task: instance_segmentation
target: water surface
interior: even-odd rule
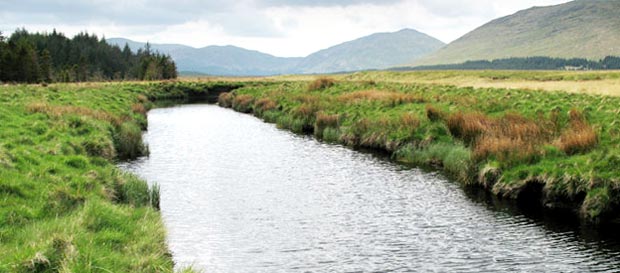
[[[620,269],[620,251],[617,241],[597,236],[584,236],[584,232],[572,227],[556,227],[508,209],[498,208],[468,196],[458,184],[446,180],[443,176],[401,166],[379,157],[282,131],[249,115],[241,114],[212,105],[187,105],[178,107],[152,110],[148,116],[149,127],[145,137],[150,147],[150,156],[122,166],[161,186],[161,209],[168,232],[168,242],[175,261],[180,267],[190,265],[208,272],[485,272],[493,271],[534,272],[612,272]]]

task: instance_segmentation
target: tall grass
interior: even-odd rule
[[[586,152],[596,146],[598,142],[598,137],[596,132],[593,127],[589,125],[582,113],[574,109],[569,112],[570,127],[565,130],[557,141],[557,145],[561,150],[570,155]]]
[[[314,126],[314,135],[320,138],[323,138],[323,134],[325,129],[329,128],[333,129],[337,129],[339,127],[340,115],[338,114],[327,114],[323,112],[320,112],[316,113],[316,120]],[[329,137],[332,138],[334,137]]]
[[[147,154],[148,150],[142,139],[142,131],[140,127],[136,123],[132,122],[123,122],[114,133],[114,142],[117,153],[118,158],[123,159],[134,159],[140,156]]]
[[[255,114],[260,117],[266,112],[277,109],[277,103],[273,100],[269,98],[262,98],[255,101],[253,108]]]
[[[362,91],[357,91],[343,94],[338,97],[339,102],[350,103],[373,102],[377,102],[385,105],[394,106],[406,103],[422,103],[426,101],[422,96],[418,95],[392,91],[376,90],[364,90]]]
[[[320,77],[309,84],[307,88],[308,91],[314,91],[326,89],[331,87],[335,84],[335,80],[331,78],[324,77]]]
[[[218,104],[223,107],[230,108],[232,107],[233,95],[232,93],[228,92],[223,92],[225,93],[220,93],[218,97]]]
[[[232,108],[239,112],[248,113],[252,112],[253,108],[254,97],[249,95],[238,95],[233,97],[232,102]]]

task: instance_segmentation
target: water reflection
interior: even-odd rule
[[[320,143],[308,137],[301,137],[279,130],[252,117],[210,105],[188,105],[154,110],[149,113],[149,130],[146,136],[151,156],[123,166],[151,182],[160,184],[162,213],[169,232],[168,241],[176,262],[181,265],[193,265],[208,272],[368,272],[411,271],[434,272],[529,271],[570,272],[613,271],[620,267],[620,260],[617,240],[608,241],[597,237],[589,238],[570,226],[549,226],[541,221],[518,212],[513,208],[494,205],[487,197],[465,192],[458,184],[447,181],[440,175],[400,166],[366,153],[361,153],[342,147]]]

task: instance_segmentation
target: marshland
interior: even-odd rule
[[[406,258],[397,263],[404,269],[426,264],[431,270],[435,254],[468,249],[487,270],[515,268],[526,270],[549,266],[560,271],[606,270],[617,267],[618,239],[612,231],[618,216],[620,148],[617,97],[556,91],[480,87],[411,81],[382,80],[383,72],[365,72],[370,79],[358,79],[359,74],[296,78],[198,79],[159,82],[97,83],[1,86],[0,140],[1,216],[0,234],[1,270],[30,272],[39,270],[168,272],[185,268],[224,270],[235,263],[237,270],[250,272],[262,268],[337,270],[382,268],[398,254]],[[523,240],[540,242],[503,262],[484,263],[502,251],[526,244]],[[446,270],[476,270],[458,254],[439,263]],[[581,72],[561,72],[577,78],[555,79],[559,84],[582,83]],[[354,253],[337,250],[357,241],[366,242]],[[587,80],[594,86],[602,81],[615,80],[610,72],[601,72],[600,79]],[[162,108],[170,105],[216,101],[220,104]],[[544,249],[551,254],[545,260],[527,255]],[[433,236],[452,238],[458,234],[473,240],[442,241]],[[525,78],[532,72],[492,72]],[[343,240],[317,241],[326,236]],[[390,72],[395,79],[407,72]],[[438,79],[450,72],[434,72]],[[413,255],[425,248],[427,255]],[[304,233],[304,240],[291,240]],[[385,249],[372,252],[381,244]],[[207,251],[210,259],[202,260]]]

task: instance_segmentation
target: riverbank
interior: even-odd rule
[[[173,272],[173,262],[165,242],[165,231],[159,211],[159,189],[134,176],[118,170],[115,161],[135,158],[147,154],[148,150],[142,141],[142,130],[146,129],[146,111],[156,105],[152,101],[173,99],[177,102],[215,99],[223,86],[213,83],[158,82],[154,83],[99,83],[36,85],[9,85],[0,87],[0,254],[0,272]]]
[[[603,223],[617,219],[620,208],[620,173],[616,166],[620,165],[620,126],[617,107],[620,98],[558,92],[548,92],[485,88],[478,89],[426,84],[365,81],[360,82],[322,78],[313,82],[295,81],[245,87],[220,97],[220,105],[257,116],[280,127],[299,133],[313,134],[320,139],[349,146],[381,150],[389,153],[397,160],[404,163],[439,168],[463,184],[481,187],[503,198],[515,200],[524,205],[571,211],[589,223]]]
[[[135,158],[149,152],[141,141],[141,131],[147,127],[146,112],[166,99],[177,103],[219,100],[220,105],[254,115],[295,132],[313,134],[324,141],[385,151],[402,163],[438,168],[465,184],[483,188],[499,196],[527,205],[572,211],[590,223],[603,223],[617,219],[620,205],[620,122],[618,118],[620,98],[567,93],[485,88],[473,88],[406,82],[359,80],[355,74],[337,76],[337,81],[326,79],[310,82],[308,76],[301,80],[265,79],[226,79],[216,82],[97,83],[37,85],[6,85],[0,87],[0,253],[10,253],[0,256],[0,272],[62,271],[171,272],[174,266],[165,242],[165,232],[158,209],[158,189],[135,177],[119,171],[114,163],[118,160]],[[215,96],[237,88],[233,93]]]

